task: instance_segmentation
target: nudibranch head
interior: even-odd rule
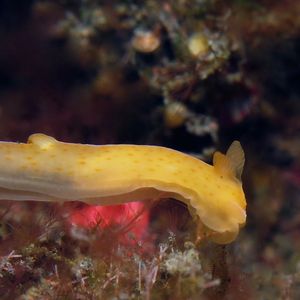
[[[196,203],[191,203],[191,206],[195,208],[197,214],[209,233],[210,239],[219,244],[226,244],[232,242],[238,235],[240,227],[244,225],[246,221],[246,201],[241,182],[241,176],[245,160],[244,153],[240,144],[238,141],[234,141],[227,151],[226,155],[216,152],[213,159],[214,165],[212,170],[214,181],[212,182],[213,186],[208,187],[208,192],[203,195],[206,199],[205,204],[200,205]]]

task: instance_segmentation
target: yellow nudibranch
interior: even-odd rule
[[[213,159],[213,166],[186,154],[167,148],[158,146],[124,145],[105,145],[101,146],[67,143],[61,142],[43,134],[32,134],[26,143],[0,142],[0,199],[13,200],[55,201],[60,202],[77,200],[92,204],[103,205],[112,205],[132,201],[168,198],[173,198],[183,202],[187,205],[193,217],[197,217],[207,232],[211,233],[211,239],[218,243],[225,244],[234,240],[246,219],[245,207],[246,202],[240,178],[244,163],[244,153],[239,142],[233,142],[225,155],[216,152]]]

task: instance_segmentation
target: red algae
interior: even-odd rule
[[[113,228],[120,233],[120,242],[133,241],[127,235],[128,231],[136,241],[141,241],[146,236],[149,223],[149,214],[142,202],[129,202],[131,203],[109,206],[104,206],[90,205],[82,203],[80,206],[74,207],[67,206],[67,210],[70,210],[70,215],[68,221],[70,224],[87,229],[91,229],[97,226],[101,229]]]

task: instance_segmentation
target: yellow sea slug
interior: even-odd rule
[[[200,223],[211,236],[211,239],[218,243],[228,243],[235,239],[241,226],[245,223],[246,217],[245,209],[246,203],[240,179],[244,163],[244,154],[239,142],[233,142],[225,155],[215,152],[213,166],[186,154],[167,148],[156,146],[124,145],[106,145],[102,146],[78,144],[60,142],[53,138],[42,134],[33,134],[29,138],[27,143],[0,142],[0,199],[17,200],[54,201],[60,202],[77,200],[92,204],[105,205],[113,205],[131,201],[167,198],[174,198],[183,202],[187,205],[193,217],[198,217]]]

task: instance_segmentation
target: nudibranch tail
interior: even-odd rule
[[[246,221],[246,202],[240,179],[244,163],[244,153],[239,142],[235,141],[230,147],[225,155],[218,152],[214,155],[214,162],[213,166],[186,154],[165,147],[141,145],[106,145],[102,146],[65,143],[43,134],[35,134],[30,136],[26,144],[22,143],[0,142],[0,199],[17,200],[52,201],[62,202],[72,200],[82,201],[90,204],[111,205],[140,200],[150,200],[160,198],[174,198],[187,204],[190,210],[211,234],[211,239],[219,243],[229,243],[237,236],[239,229]]]
[[[41,149],[46,150],[50,148],[54,144],[58,142],[55,138],[48,136],[44,134],[41,134],[37,133],[39,134],[34,134],[30,135],[27,141],[28,144],[32,144],[36,145]]]

